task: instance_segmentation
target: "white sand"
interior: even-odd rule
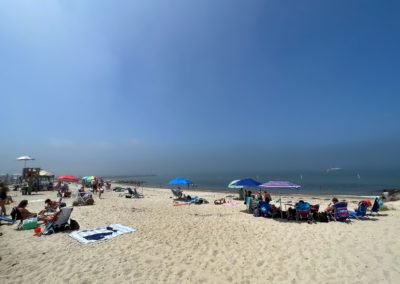
[[[225,196],[220,193],[197,193],[210,201],[208,205],[173,206],[170,190],[144,188],[144,199],[126,199],[113,192],[106,192],[100,200],[95,196],[95,206],[75,207],[71,217],[78,221],[82,229],[90,229],[114,223],[118,223],[134,227],[138,231],[105,241],[82,245],[63,232],[47,236],[35,237],[33,231],[16,231],[16,225],[0,225],[1,258],[0,265],[0,283],[265,283],[269,282],[282,283],[400,283],[400,203],[387,203],[398,210],[383,212],[389,215],[344,224],[339,222],[308,224],[254,217],[243,212],[245,207],[241,202],[235,207],[213,205],[212,200]],[[55,191],[50,193],[27,196],[29,200],[43,200],[48,197],[55,198]],[[32,202],[27,208],[37,213],[43,206],[43,202]],[[309,200],[313,203],[327,203],[327,200]],[[17,195],[15,204],[26,196]],[[293,201],[299,198],[304,196],[292,196]],[[357,207],[353,202],[348,208]],[[68,205],[72,204],[72,199],[67,200]]]

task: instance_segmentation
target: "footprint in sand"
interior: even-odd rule
[[[261,267],[264,263],[264,261],[262,260],[257,262],[257,267]]]

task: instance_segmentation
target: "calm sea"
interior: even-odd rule
[[[146,186],[163,187],[168,189],[168,181],[177,177],[184,177],[193,181],[197,190],[233,191],[227,188],[228,184],[233,180],[243,178],[252,178],[262,182],[266,182],[272,180],[287,180],[302,186],[299,190],[278,190],[283,193],[287,192],[324,195],[332,195],[336,194],[347,195],[376,195],[381,193],[383,189],[400,187],[400,171],[359,171],[337,170],[335,171],[308,171],[302,172],[298,171],[294,172],[268,172],[258,173],[254,172],[245,174],[232,173],[218,174],[199,174],[165,175],[139,175],[107,177],[114,180],[139,180],[144,181]]]

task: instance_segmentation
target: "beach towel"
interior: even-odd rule
[[[227,202],[223,205],[230,206],[233,207],[231,206],[236,206],[238,203],[234,201],[229,201]]]
[[[13,219],[1,216],[0,217],[0,221],[4,221],[8,222],[13,223],[16,221],[14,220]]]
[[[105,227],[101,227],[91,230],[82,230],[73,232],[68,235],[81,243],[85,244],[102,240],[110,239],[123,234],[130,233],[135,231],[135,229],[130,227],[119,224],[112,224]]]

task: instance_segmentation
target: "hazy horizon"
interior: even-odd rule
[[[39,4],[31,1],[7,2],[0,4],[0,86],[1,122],[0,173],[18,173],[24,165],[15,158],[28,154],[37,160],[26,163],[59,174],[89,175],[166,174],[218,172],[247,172],[291,170],[321,170],[333,167],[356,170],[400,170],[400,111],[400,72],[399,37],[400,19],[397,14],[400,4],[396,2],[355,1],[349,2],[294,1],[289,4],[278,1],[198,1],[141,1],[100,2],[43,1]]]

